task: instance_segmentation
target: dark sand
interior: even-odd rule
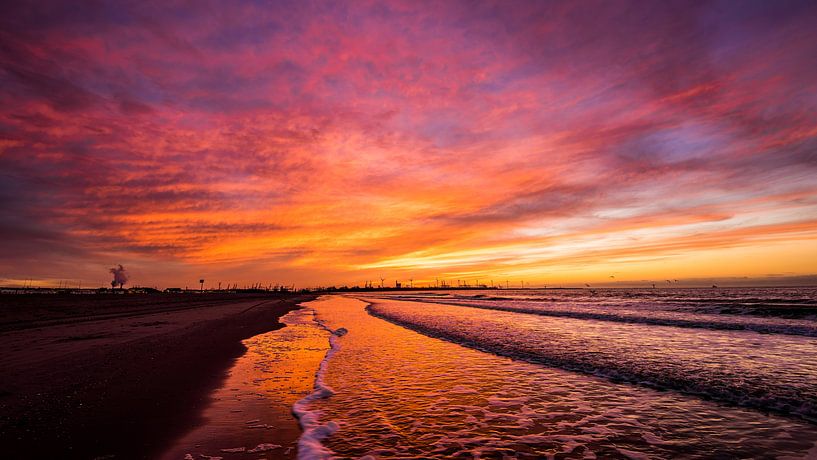
[[[127,296],[0,296],[0,411],[0,455],[8,458],[154,458],[175,439],[200,423],[200,414],[210,401],[208,396],[223,380],[230,365],[244,350],[241,340],[282,327],[277,318],[315,296],[273,295],[207,294],[167,295],[158,294]]]

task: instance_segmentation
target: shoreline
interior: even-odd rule
[[[231,298],[195,299],[202,304],[188,309],[162,310],[162,297],[154,298],[159,303],[153,311],[96,320],[86,312],[82,322],[2,331],[0,344],[6,352],[0,360],[4,375],[0,387],[0,425],[6,453],[19,458],[56,455],[60,458],[152,458],[160,454],[177,438],[201,423],[202,411],[210,403],[210,393],[223,382],[232,363],[246,351],[242,340],[283,327],[278,318],[314,297],[309,295],[278,294],[274,295],[235,296]],[[83,301],[76,297],[67,302]],[[103,315],[110,310],[94,312]]]

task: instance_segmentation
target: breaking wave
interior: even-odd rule
[[[641,305],[614,306],[601,304],[586,305],[582,303],[565,305],[551,300],[527,299],[523,300],[507,298],[457,297],[453,299],[437,298],[427,298],[403,296],[404,300],[463,306],[492,310],[570,318],[654,325],[721,330],[737,330],[750,331],[768,334],[781,334],[817,337],[817,321],[802,319],[775,318],[728,314],[701,313],[686,311],[646,309]]]
[[[374,300],[368,308],[370,314],[424,334],[494,354],[655,388],[677,391],[740,406],[799,416],[817,422],[817,363],[812,359],[817,352],[817,340],[810,337],[708,329],[693,330],[663,325],[634,324],[606,321],[526,314],[497,307],[489,314],[481,307],[384,300]]]
[[[347,333],[347,329],[341,328],[333,330],[326,326],[322,321],[315,319],[316,324],[330,333],[329,340],[330,346],[316,373],[314,391],[294,404],[292,408],[292,412],[298,420],[303,432],[298,441],[298,459],[307,460],[320,460],[333,458],[333,452],[323,445],[322,441],[330,436],[340,428],[337,422],[331,420],[322,424],[320,420],[320,411],[309,409],[310,403],[317,400],[329,398],[334,394],[334,390],[325,383],[326,369],[331,358],[340,347],[337,338]]]

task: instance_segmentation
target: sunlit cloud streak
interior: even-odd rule
[[[794,275],[817,274],[817,198],[817,9],[812,2],[711,2],[495,3],[491,2],[233,3],[87,3],[44,1],[4,8],[0,26],[0,258],[0,279],[73,277],[103,282],[112,263],[126,263],[136,284],[180,283],[200,276],[314,283],[355,283],[381,275],[430,280],[437,276],[525,276],[531,281],[607,278],[612,268],[632,277],[697,277],[693,261],[722,254],[731,263],[705,267],[708,275],[739,276],[789,271]],[[775,269],[740,263],[740,253],[753,261],[762,256]]]

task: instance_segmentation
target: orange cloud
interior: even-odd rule
[[[814,148],[817,137],[815,47],[812,6],[766,5],[715,10],[705,6],[640,5],[597,6],[591,15],[579,4],[524,2],[502,8],[485,3],[316,5],[309,3],[262,5],[240,2],[217,12],[193,5],[146,12],[126,5],[117,13],[55,1],[11,12],[0,27],[0,245],[0,279],[76,277],[91,282],[105,280],[110,263],[129,262],[139,284],[179,284],[200,276],[306,283],[352,283],[374,278],[523,276],[532,282],[606,279],[612,269],[637,276],[674,271],[695,277],[694,260],[710,275],[740,276],[734,261],[763,258],[768,265],[797,274],[816,273],[814,228],[817,213]],[[758,263],[744,270],[762,274]],[[720,255],[731,264],[710,263]]]

